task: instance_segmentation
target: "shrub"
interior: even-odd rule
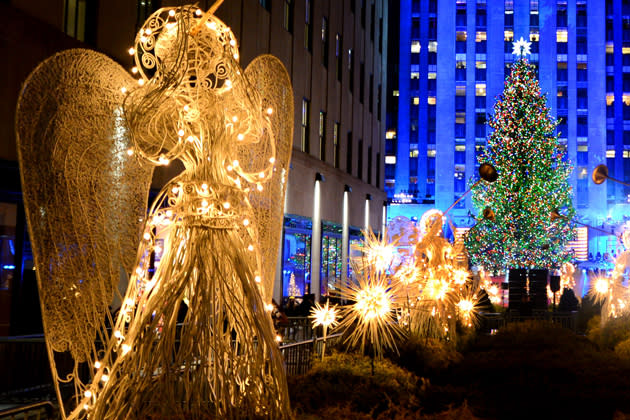
[[[454,364],[461,361],[462,356],[452,345],[441,340],[433,338],[422,338],[415,336],[410,336],[404,341],[398,344],[398,354],[388,354],[388,357],[395,363],[421,377],[434,377]]]
[[[464,353],[462,362],[454,365],[440,381],[448,383],[450,388],[444,388],[442,398],[465,398],[475,413],[483,418],[542,418],[541,413],[547,418],[585,418],[610,419],[616,409],[629,413],[630,403],[627,398],[627,392],[630,387],[630,367],[609,350],[601,350],[586,338],[555,325],[541,322],[525,322],[507,325],[494,336],[482,336]],[[436,392],[436,381],[432,381],[431,392]]]
[[[620,342],[615,346],[614,351],[617,356],[621,359],[627,362],[630,362],[630,339],[626,339],[626,340]]]
[[[371,418],[366,416],[377,417],[393,405],[416,412],[420,409],[420,398],[428,386],[428,382],[384,359],[375,361],[375,372],[372,376],[371,358],[355,353],[335,353],[325,358],[323,362],[315,361],[312,369],[305,375],[289,378],[289,388],[292,404],[297,413],[304,415],[310,414],[319,415],[323,418]]]
[[[607,321],[602,325],[601,325],[599,317],[593,317],[588,325],[587,336],[601,348],[612,350],[620,343],[630,338],[630,315],[625,315],[618,318],[614,318]]]

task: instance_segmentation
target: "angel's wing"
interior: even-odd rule
[[[121,66],[102,54],[84,49],[63,51],[41,63],[26,80],[19,98],[16,115],[16,129],[25,207],[34,254],[46,338],[49,348],[57,352],[70,351],[76,361],[91,360],[96,334],[105,334],[107,312],[123,273],[131,270],[136,254],[141,226],[145,217],[152,168],[140,165],[135,157],[129,156],[130,142],[122,108],[126,90],[133,86],[134,81]]]
[[[261,55],[253,60],[245,70],[245,75],[258,91],[265,105],[270,107],[273,111],[270,117],[275,143],[275,163],[273,175],[262,191],[254,189],[248,196],[253,208],[262,260],[263,298],[268,303],[271,299],[276,269],[277,257],[279,249],[283,223],[284,203],[291,154],[293,127],[293,93],[289,76],[282,62],[274,56],[268,55]],[[251,154],[257,154],[256,145],[252,145]],[[259,147],[270,147],[262,142]],[[258,151],[261,156],[265,155],[264,151]]]

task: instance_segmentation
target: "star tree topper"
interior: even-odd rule
[[[514,42],[513,43],[513,50],[512,54],[520,57],[531,54],[530,45],[531,47],[531,42],[527,41],[522,37],[520,39]]]

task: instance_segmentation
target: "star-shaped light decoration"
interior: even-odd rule
[[[319,326],[323,326],[323,341],[321,354],[322,362],[324,358],[326,342],[327,330],[329,326],[334,328],[339,323],[337,320],[337,312],[336,305],[330,306],[328,299],[323,307],[319,303],[315,303],[315,307],[311,308],[311,313],[309,317],[311,319],[313,328]]]
[[[522,37],[520,39],[514,42],[513,43],[513,49],[512,54],[520,57],[531,54],[530,45],[531,47],[531,42],[527,41]]]

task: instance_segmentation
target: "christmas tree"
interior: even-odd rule
[[[541,92],[534,68],[525,58],[519,58],[513,65],[503,91],[494,107],[494,114],[489,123],[493,131],[489,136],[486,150],[479,158],[479,163],[491,163],[497,170],[499,177],[494,183],[481,183],[473,189],[473,203],[479,214],[476,224],[467,234],[465,242],[472,263],[483,267],[489,271],[497,272],[512,268],[558,268],[572,256],[565,247],[574,234],[570,223],[575,211],[572,205],[572,190],[566,179],[572,169],[568,161],[563,160],[564,151],[554,133],[557,123],[549,114],[545,97]]]
[[[291,273],[290,279],[287,292],[290,297],[302,296],[299,288],[296,284],[295,279],[295,274]]]

